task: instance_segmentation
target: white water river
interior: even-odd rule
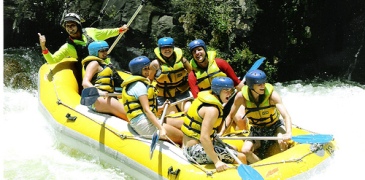
[[[46,120],[38,110],[37,92],[31,92],[24,90],[17,90],[4,87],[3,102],[2,144],[3,174],[4,179],[92,179],[96,180],[103,179],[134,179],[133,176],[126,175],[122,170],[105,163],[60,143],[55,136],[52,129]],[[310,175],[309,179],[357,179],[362,177],[363,163],[365,159],[365,141],[364,126],[365,118],[362,114],[365,109],[363,103],[365,99],[365,86],[349,84],[338,81],[330,81],[314,85],[310,84],[304,85],[299,81],[284,84],[278,83],[274,84],[282,98],[292,118],[293,123],[303,128],[320,133],[333,134],[338,143],[338,147],[333,158],[326,169],[319,171],[315,171]]]

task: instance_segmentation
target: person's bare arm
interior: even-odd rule
[[[153,60],[150,64],[149,77],[148,77],[152,83],[152,81],[153,81],[157,72],[160,67],[160,66],[157,59]]]
[[[150,109],[148,98],[148,96],[146,95],[142,95],[138,98],[141,104],[143,111],[147,117],[150,122],[160,131],[160,135],[161,137],[165,137],[166,136],[166,132],[165,130],[158,120],[156,116]]]
[[[274,91],[271,96],[270,101],[271,104],[275,104],[280,113],[283,118],[285,124],[286,132],[283,136],[285,140],[287,140],[291,138],[292,134],[292,123],[291,118],[284,104],[283,103],[281,98],[279,94],[275,91]]]
[[[82,85],[85,88],[89,87],[93,87],[94,86],[91,82],[91,81],[93,77],[98,71],[100,66],[97,61],[91,61],[86,67],[85,74],[83,78]]]
[[[202,107],[200,111],[199,109],[199,114],[203,117],[203,121],[202,123],[200,141],[204,149],[204,150],[214,163],[217,171],[220,172],[220,171],[224,171],[228,166],[219,159],[218,156],[214,150],[214,148],[210,135],[214,125],[218,118],[219,112],[217,108],[212,106],[207,106],[209,107]]]
[[[240,106],[243,105],[244,101],[244,98],[241,92],[239,91],[236,96],[234,100],[234,102],[231,107],[230,113],[228,114],[226,118],[222,123],[224,123],[221,130],[220,131],[218,135],[221,136],[223,135],[231,123]]]
[[[184,57],[183,56],[182,62],[184,66],[184,67],[187,71],[187,73],[189,73],[193,70],[192,69],[190,62]]]

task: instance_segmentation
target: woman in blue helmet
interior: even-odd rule
[[[150,60],[145,56],[140,56],[131,60],[129,64],[129,68],[133,76],[130,77],[124,80],[122,84],[123,91],[122,92],[122,98],[124,106],[125,111],[126,111],[130,126],[140,135],[153,135],[158,129],[160,134],[161,139],[167,140],[166,136],[176,143],[181,144],[182,138],[182,133],[180,127],[176,127],[169,124],[169,119],[162,126],[155,114],[158,109],[156,99],[156,94],[154,86],[150,82],[148,78],[150,69]]]
[[[251,126],[250,131],[250,136],[276,136],[284,138],[281,140],[277,141],[280,149],[279,152],[287,149],[287,141],[291,139],[292,133],[292,125],[291,118],[285,106],[284,105],[280,96],[274,89],[272,85],[266,82],[266,74],[260,70],[254,70],[247,73],[246,78],[246,84],[236,96],[230,113],[225,120],[226,125],[229,125],[234,114],[241,105],[245,107],[245,114]],[[246,140],[242,148],[242,152],[247,156],[247,160],[251,163],[257,162],[259,160],[268,156],[266,152],[271,145],[274,145],[275,141],[258,141]],[[225,125],[221,131],[225,132]],[[254,154],[254,151],[258,153],[258,155]]]
[[[157,96],[158,106],[162,106],[165,101],[168,100],[172,103],[176,101],[190,97],[189,85],[187,81],[188,74],[191,70],[191,67],[189,61],[183,57],[183,53],[181,49],[174,46],[174,42],[173,38],[169,37],[163,37],[158,40],[158,47],[155,48],[154,51],[157,58],[151,62],[149,79],[152,81],[155,80],[157,84],[156,83],[156,88],[158,92]],[[182,103],[179,105],[171,107],[167,110],[167,114],[182,111],[186,112],[191,103],[192,102],[188,101]]]
[[[112,114],[122,119],[127,120],[126,112],[124,110],[123,104],[114,97],[109,97],[103,96],[103,94],[117,92],[115,91],[120,91],[122,81],[123,81],[115,69],[110,62],[110,60],[107,56],[107,52],[110,46],[104,41],[94,41],[88,46],[89,54],[82,62],[82,71],[83,77],[82,84],[83,88],[94,87],[98,89],[100,96],[93,105],[88,107],[93,110],[98,112]]]
[[[231,78],[225,77],[217,77],[212,80],[211,86],[211,90],[203,91],[199,92],[198,96],[194,101],[186,114],[183,118],[184,122],[181,129],[184,134],[183,139],[183,146],[184,154],[188,159],[194,163],[205,164],[214,164],[218,172],[226,170],[228,167],[226,163],[235,163],[235,160],[229,154],[224,145],[215,140],[214,136],[217,132],[219,126],[223,120],[223,103],[226,103],[234,91],[234,84]],[[244,154],[236,151],[233,153],[244,163],[246,163],[246,158]]]

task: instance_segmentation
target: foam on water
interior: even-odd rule
[[[38,110],[38,102],[36,92],[4,88],[4,116],[3,129],[4,177],[8,179],[120,179],[134,179],[124,174],[122,170],[102,163],[98,160],[88,156],[59,143],[47,121]],[[293,123],[301,127],[318,133],[333,134],[337,142],[338,147],[333,158],[326,169],[317,171],[310,175],[310,179],[350,178],[351,179],[362,177],[362,162],[365,162],[365,140],[365,136],[362,132],[365,119],[362,114],[364,110],[365,88],[340,82],[326,82],[322,84],[304,84],[297,82],[286,85],[279,83],[274,84],[289,112],[292,118]]]

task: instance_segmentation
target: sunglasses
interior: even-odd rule
[[[231,93],[230,94],[234,92],[234,88],[224,88],[221,90],[227,93]]]
[[[141,69],[143,70],[149,70],[150,69],[149,66],[146,66]]]
[[[108,48],[104,48],[106,49],[100,49],[99,52],[106,52],[110,49]]]

